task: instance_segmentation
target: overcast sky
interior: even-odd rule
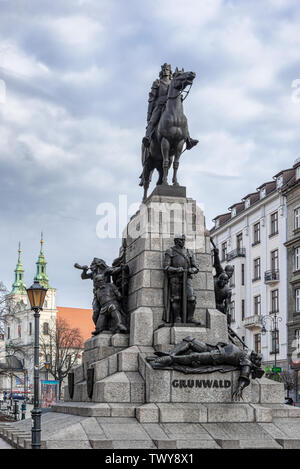
[[[99,239],[96,234],[98,205],[105,202],[118,204],[119,195],[127,195],[129,204],[141,202],[142,190],[139,186],[141,140],[145,131],[148,93],[164,62],[196,72],[194,85],[184,104],[192,137],[200,140],[196,148],[184,153],[178,175],[180,184],[187,186],[187,194],[203,204],[208,228],[212,226],[211,220],[281,170],[292,166],[300,151],[300,93],[298,88],[300,76],[300,0],[67,0],[56,2],[52,0],[0,0],[0,195],[1,199],[0,250],[0,279],[11,289],[17,257],[18,241],[22,244],[22,257],[27,286],[32,283],[39,249],[40,231],[44,232],[44,246],[51,286],[57,288],[57,304],[61,306],[91,307],[92,283],[80,280],[80,272],[72,267],[75,262],[89,264],[94,257],[102,257],[110,263],[118,254],[121,239]]]

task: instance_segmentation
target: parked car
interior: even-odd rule
[[[19,400],[24,400],[28,401],[29,399],[29,397],[28,396],[21,393],[10,393],[8,397],[8,399]]]
[[[285,404],[295,406],[295,404],[292,398],[290,397],[286,397],[285,400]]]

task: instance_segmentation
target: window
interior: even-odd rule
[[[243,298],[241,301],[241,312],[242,318],[240,319],[244,320],[245,318],[245,301]]]
[[[254,223],[253,232],[253,244],[257,244],[260,243],[260,222],[259,222],[255,224]]]
[[[225,261],[226,260],[227,250],[227,242],[223,242],[225,243],[222,243],[221,247],[222,255],[222,261]]]
[[[44,324],[43,322],[43,333],[44,335],[48,335],[49,333],[49,325],[46,321]]]
[[[260,192],[260,199],[264,198],[266,195],[266,188],[265,187],[261,189]]]
[[[296,229],[300,228],[300,208],[296,208],[298,209],[295,209],[294,214],[294,229]]]
[[[270,236],[272,236],[278,233],[278,212],[274,212],[276,213],[271,214],[271,232]]]
[[[277,249],[271,252],[271,270],[273,271],[278,270],[279,266],[278,257],[278,249]]]
[[[245,284],[245,265],[243,264],[241,264],[241,285],[244,286]]]
[[[32,333],[32,324],[30,321],[29,326],[29,334],[31,337]]]
[[[279,331],[277,328],[275,331],[275,328],[272,332],[272,346],[271,353],[279,353]]]
[[[300,289],[296,289],[295,293],[296,303],[296,312],[299,313],[300,311]]]
[[[250,198],[247,198],[245,201],[245,207],[246,209],[250,207]]]
[[[257,280],[261,278],[260,269],[260,258],[256,258],[254,261],[254,275],[253,280]]]
[[[278,312],[279,310],[279,290],[277,289],[272,291],[271,292],[271,312]]]
[[[18,338],[21,338],[21,326],[19,323],[17,328],[18,330]]]
[[[294,253],[294,269],[295,271],[300,270],[300,247],[296,247],[298,248],[295,248]]]
[[[243,246],[243,236],[241,232],[240,234],[238,234],[236,238],[237,242],[237,250],[240,251],[242,250]]]
[[[254,349],[256,353],[261,353],[261,334],[255,334],[254,337]]]
[[[258,295],[254,297],[254,314],[257,315],[261,315],[261,297],[262,296]]]
[[[7,339],[10,339],[10,328],[8,325],[7,330]]]
[[[299,165],[296,169],[296,179],[300,179],[300,167]]]

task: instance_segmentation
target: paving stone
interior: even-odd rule
[[[243,449],[281,449],[281,445],[275,441],[273,440],[265,440],[253,439],[250,439],[246,440],[240,440],[240,448]]]
[[[81,422],[81,425],[87,436],[88,440],[94,439],[105,438],[105,435],[96,418],[92,417],[89,417]]]
[[[108,439],[117,440],[122,440],[131,441],[142,440],[144,441],[149,440],[151,441],[149,436],[140,424],[137,423],[137,422],[130,424],[130,428],[127,423],[105,423],[101,422],[101,426],[103,429]]]
[[[131,440],[127,441],[121,440],[113,440],[112,443],[114,449],[155,449],[156,447],[153,441],[149,440]]]
[[[213,439],[204,428],[198,424],[182,423],[169,423],[163,424],[162,422],[161,426],[167,435],[172,439]]]
[[[151,439],[156,440],[161,440],[163,441],[168,440],[168,436],[164,430],[162,428],[160,424],[156,423],[143,423],[142,426],[147,433],[149,435]]]
[[[176,443],[176,447],[179,449],[220,449],[220,446],[214,440],[210,439],[204,439],[177,439]]]

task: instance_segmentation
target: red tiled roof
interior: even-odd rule
[[[79,329],[84,342],[92,336],[91,334],[95,327],[92,319],[93,309],[83,309],[79,308],[63,307],[57,306],[57,319],[64,319],[71,327]]]

